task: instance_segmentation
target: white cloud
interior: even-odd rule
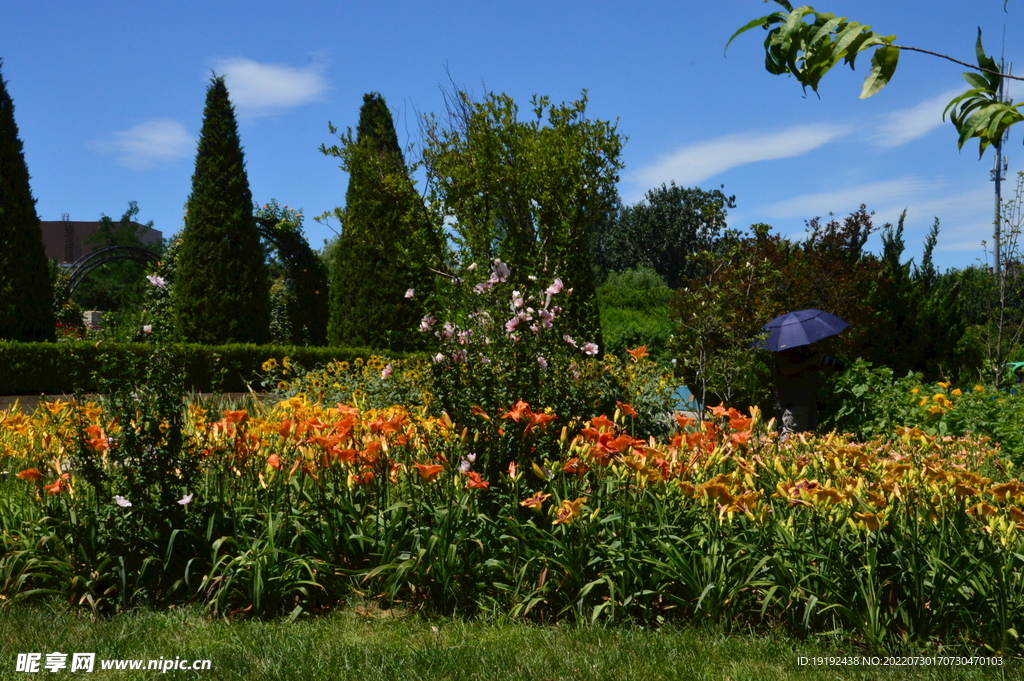
[[[942,114],[947,104],[964,90],[949,90],[933,98],[923,101],[915,106],[894,111],[884,116],[873,136],[873,145],[883,148],[890,148],[902,145],[922,137],[943,124]]]
[[[214,72],[224,75],[231,99],[240,116],[247,117],[273,114],[282,110],[299,106],[318,100],[320,96],[329,87],[319,64],[315,63],[305,67],[296,67],[274,64],[265,64],[244,58],[230,58],[217,61],[214,65]]]
[[[189,155],[195,148],[195,139],[179,121],[162,118],[142,122],[126,130],[113,133],[110,139],[92,143],[93,147],[99,151],[116,154],[116,163],[134,170],[143,170],[174,162],[178,159]]]
[[[824,145],[835,139],[851,132],[850,126],[823,124],[810,124],[795,126],[777,133],[765,134],[735,134],[698,142],[681,148],[661,158],[656,162],[633,173],[632,179],[645,186],[655,186],[672,181],[685,186],[693,185],[729,169],[755,162],[799,156]]]
[[[765,219],[810,218],[816,216],[824,216],[831,212],[840,215],[856,210],[862,203],[867,204],[870,210],[877,210],[898,204],[903,207],[911,200],[937,188],[939,183],[909,175],[900,178],[864,184],[830,191],[799,195],[791,198],[754,209],[755,213]]]
[[[924,239],[936,216],[941,221],[936,253],[974,252],[980,255],[982,241],[992,242],[993,220],[993,191],[991,186],[980,185],[968,190],[958,190],[942,178],[922,178],[912,174],[889,180],[867,183],[831,191],[800,195],[775,203],[755,207],[729,218],[734,226],[747,224],[751,219],[773,223],[780,227],[788,238],[801,239],[806,235],[802,227],[804,220],[817,216],[825,218],[830,212],[841,219],[864,204],[875,213],[873,222],[877,227],[887,223],[896,224],[903,210],[907,211],[905,241],[907,249],[904,257],[918,257]],[[947,256],[947,264],[965,267],[974,263]]]

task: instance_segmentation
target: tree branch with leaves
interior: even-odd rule
[[[979,139],[979,158],[989,145],[997,144],[1007,129],[1024,119],[1024,102],[1014,105],[999,98],[1002,79],[1024,80],[1001,72],[994,59],[984,53],[980,27],[976,44],[977,66],[924,48],[896,44],[896,35],[884,36],[872,30],[870,26],[806,6],[794,8],[788,0],[772,0],[785,9],[753,20],[736,31],[726,44],[726,49],[736,37],[759,26],[769,32],[764,42],[766,56],[765,67],[768,72],[777,75],[788,74],[794,76],[805,90],[809,87],[817,93],[821,78],[841,61],[853,69],[859,53],[873,50],[870,70],[864,81],[860,99],[871,97],[887,85],[895,73],[901,51],[913,51],[943,58],[975,70],[963,74],[970,88],[949,102],[943,114],[944,120],[947,113],[959,133],[958,149],[973,138]]]

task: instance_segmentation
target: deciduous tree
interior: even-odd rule
[[[479,263],[485,270],[495,258],[507,264],[519,291],[532,289],[531,276],[543,282],[561,278],[565,289],[573,291],[561,314],[565,333],[601,343],[594,279],[586,243],[593,226],[614,209],[622,140],[614,124],[586,118],[586,92],[575,102],[552,105],[546,96],[531,99],[532,117],[521,121],[518,107],[509,95],[489,93],[482,101],[474,101],[463,89],[451,96],[447,121],[431,116],[426,119],[424,159],[430,183],[429,199],[438,219],[450,225],[464,265]]]
[[[591,244],[591,257],[602,270],[620,272],[630,269],[651,268],[663,278],[670,288],[677,288],[686,281],[699,275],[696,261],[691,256],[698,252],[712,250],[725,229],[727,209],[735,207],[735,196],[727,196],[720,190],[705,191],[701,189],[678,187],[673,183],[648,190],[645,199],[633,205],[620,208],[611,220],[601,222]]]

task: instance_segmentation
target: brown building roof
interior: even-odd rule
[[[46,254],[48,258],[63,264],[72,263],[94,250],[96,246],[85,243],[86,239],[99,229],[101,222],[61,221],[41,221],[40,225]],[[134,223],[137,227],[141,241],[145,244],[158,243],[162,238],[162,232]]]

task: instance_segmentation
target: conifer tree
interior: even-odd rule
[[[441,252],[441,239],[431,225],[422,199],[415,190],[399,144],[392,117],[383,97],[377,93],[365,94],[355,138],[350,131],[341,136],[342,146],[321,147],[322,152],[342,159],[341,167],[350,174],[345,208],[334,210],[342,225],[342,234],[329,252],[330,301],[329,342],[334,345],[407,351],[420,348],[424,339],[417,329],[424,312],[423,302],[433,289],[429,265]]]
[[[23,146],[14,117],[14,105],[0,73],[0,339],[27,341],[53,340],[55,334],[53,310],[53,289],[39,221],[29,183],[30,178],[24,156]]]
[[[208,89],[190,194],[188,201],[172,296],[172,304],[178,327],[186,341],[213,344],[234,342],[265,343],[269,337],[269,289],[263,253],[253,216],[253,203],[234,111],[222,76],[214,76]]]

